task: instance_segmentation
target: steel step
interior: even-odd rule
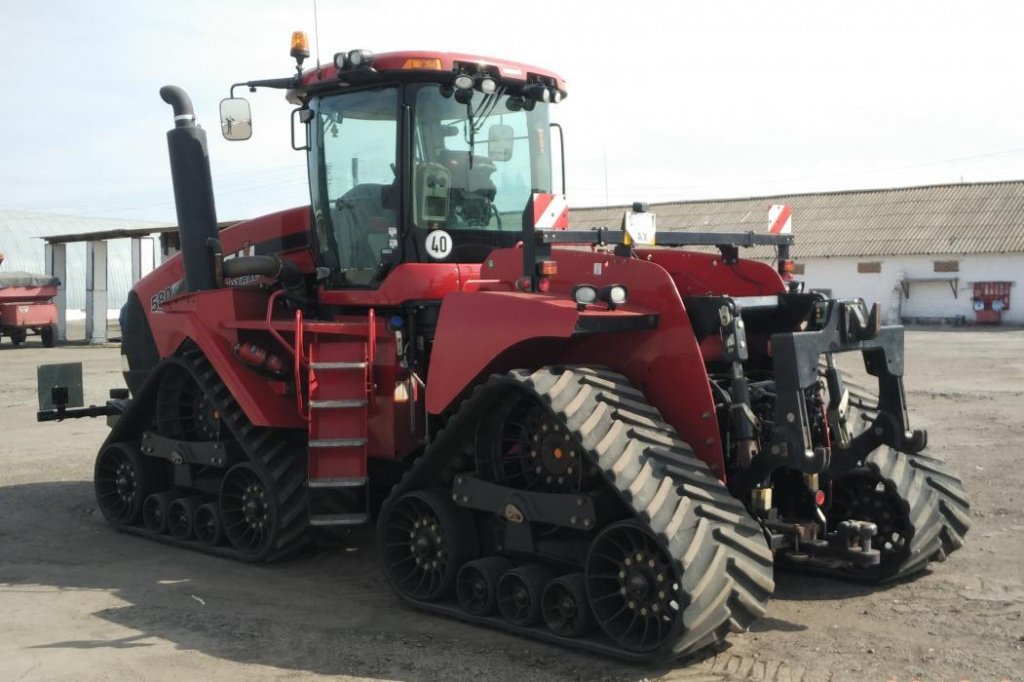
[[[365,445],[367,442],[367,438],[340,438],[336,439],[318,439],[309,441],[309,448],[340,447],[356,447]]]
[[[310,524],[317,527],[332,526],[351,526],[360,525],[366,523],[370,518],[368,513],[342,513],[338,514],[330,514],[314,515],[310,517]]]
[[[336,478],[312,479],[308,481],[309,488],[326,489],[365,487],[367,483],[367,477],[349,477],[347,478]]]
[[[336,400],[309,400],[310,409],[341,409],[358,408],[367,405],[367,399],[340,399]]]
[[[365,369],[368,364],[364,361],[345,361],[333,362],[326,361],[322,362],[311,362],[310,367],[315,370],[346,370]]]

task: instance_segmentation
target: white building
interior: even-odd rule
[[[1003,324],[1024,324],[1024,297],[1017,287],[1024,274],[1024,180],[875,190],[850,191],[738,199],[654,204],[649,209],[657,214],[658,230],[767,232],[769,207],[775,203],[793,206],[794,259],[797,263],[797,278],[805,281],[808,289],[825,291],[835,298],[860,297],[881,303],[885,321],[966,323],[993,322],[1000,318]],[[571,221],[574,228],[619,227],[625,207],[572,209]],[[771,258],[767,249],[746,249],[740,255],[747,257]]]
[[[152,228],[154,232],[161,228],[160,224],[134,220],[93,218],[29,211],[0,209],[0,251],[5,254],[2,271],[25,271],[41,274],[47,272],[44,238],[53,235],[67,235],[126,229],[141,230]],[[112,241],[107,256],[110,316],[115,318],[132,285],[131,250],[128,238]],[[86,304],[86,246],[83,242],[68,245],[66,268],[66,303],[69,310],[84,311]],[[154,240],[146,242],[150,252],[149,263],[159,257]]]

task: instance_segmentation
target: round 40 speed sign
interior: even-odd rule
[[[437,229],[428,233],[425,242],[425,247],[428,254],[431,258],[438,259],[443,259],[449,256],[453,247],[453,242],[449,233],[443,230]]]

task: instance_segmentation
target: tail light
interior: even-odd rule
[[[537,271],[539,275],[546,276],[555,276],[558,272],[558,265],[557,261],[551,260],[542,260],[537,265]]]

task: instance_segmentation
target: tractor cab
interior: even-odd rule
[[[307,151],[311,195],[312,249],[326,288],[376,288],[395,267],[404,263],[482,263],[493,249],[524,242],[523,215],[532,194],[552,192],[552,157],[549,107],[566,96],[564,82],[556,75],[517,63],[473,56],[444,53],[405,52],[374,55],[364,50],[336,54],[333,65],[284,79],[247,82],[245,86],[287,88],[289,100],[299,105],[295,116],[305,127],[305,144],[296,147]],[[246,139],[252,126],[237,98],[222,103],[222,127],[228,139]]]

